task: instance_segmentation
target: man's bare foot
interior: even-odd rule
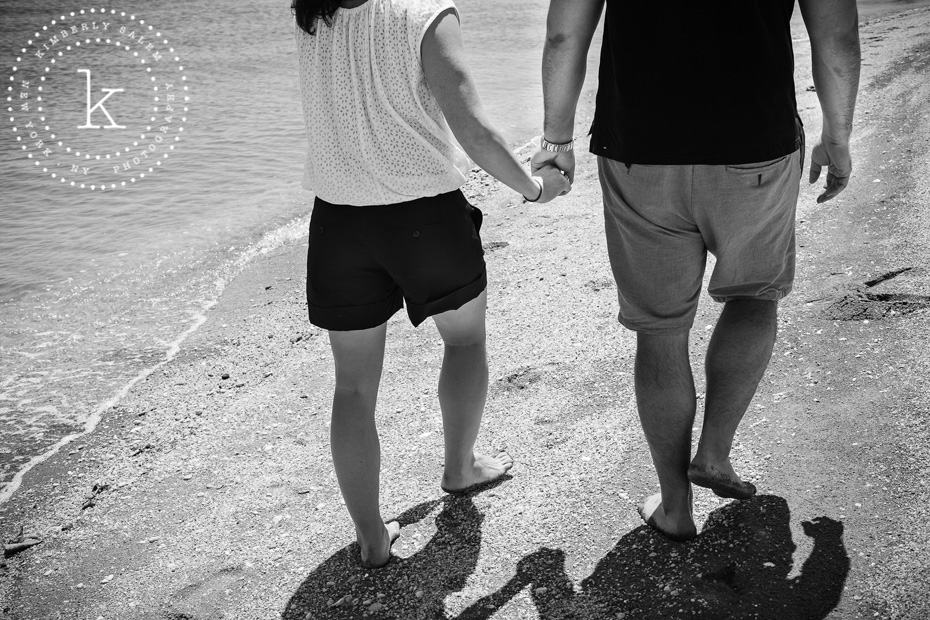
[[[505,452],[501,452],[493,457],[475,453],[472,463],[465,467],[463,471],[451,472],[447,469],[444,473],[441,484],[442,490],[448,493],[463,493],[471,491],[480,486],[496,481],[507,473],[513,467],[513,458]]]
[[[400,531],[400,526],[398,522],[394,521],[385,524],[379,539],[370,543],[362,540],[362,536],[358,535],[358,542],[360,549],[360,563],[365,568],[378,568],[382,567],[388,563],[391,557],[391,547],[394,541],[398,538]]]
[[[645,498],[642,506],[638,507],[638,512],[645,523],[668,538],[678,542],[686,541],[696,537],[697,533],[690,508],[686,513],[670,515],[666,513],[662,505],[661,492]]]
[[[756,495],[756,488],[753,484],[743,481],[736,473],[728,459],[719,463],[702,463],[696,458],[689,466],[687,474],[689,481],[696,485],[710,489],[719,497],[739,499],[748,499]]]

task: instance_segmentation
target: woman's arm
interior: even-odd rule
[[[515,158],[503,138],[488,121],[476,89],[466,66],[460,28],[456,13],[450,8],[433,22],[424,36],[421,48],[422,64],[428,85],[439,104],[454,135],[471,159],[494,177],[532,201],[539,194],[539,202],[545,202],[570,190],[570,183],[557,169],[550,167],[538,170],[535,177],[531,177]]]

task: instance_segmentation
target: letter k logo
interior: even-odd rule
[[[124,89],[100,88],[101,92],[107,93],[98,101],[92,105],[91,94],[91,71],[87,69],[78,69],[77,72],[86,74],[86,123],[77,127],[80,129],[95,128],[126,128],[117,124],[103,104],[109,97],[116,93],[125,91]],[[106,116],[110,124],[105,126],[92,124],[92,114],[99,109]]]

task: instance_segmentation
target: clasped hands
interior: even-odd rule
[[[570,192],[574,178],[575,160],[573,151],[554,153],[540,149],[531,157],[531,173],[541,184],[542,191],[536,202],[544,203]]]

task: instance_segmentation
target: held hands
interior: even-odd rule
[[[546,165],[533,170],[533,178],[539,185],[541,190],[538,197],[534,202],[544,203],[550,201],[556,197],[569,193],[571,189],[571,183],[568,178],[557,167],[550,165]]]
[[[831,200],[847,187],[852,168],[848,139],[844,140],[832,139],[824,135],[819,143],[814,146],[811,156],[809,182],[814,184],[820,176],[822,168],[827,167],[825,190],[817,199],[818,204]]]
[[[531,169],[533,174],[545,166],[552,165],[559,169],[568,179],[570,183],[574,183],[575,167],[575,157],[573,151],[555,153],[540,149],[531,157]]]

